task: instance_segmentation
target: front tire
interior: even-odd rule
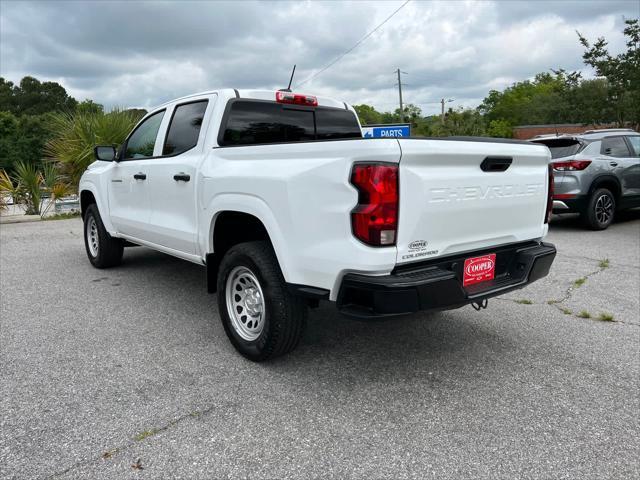
[[[586,210],[582,216],[587,227],[593,230],[604,230],[612,223],[616,208],[616,203],[615,198],[612,192],[605,188],[599,188],[593,192],[589,199]]]
[[[111,237],[105,228],[101,219],[97,206],[94,203],[87,208],[84,217],[84,238],[87,255],[92,265],[97,268],[107,268],[119,265],[122,260],[124,246],[124,242],[120,239]]]
[[[307,307],[305,301],[289,292],[278,264],[274,251],[268,242],[258,241],[242,243],[234,246],[224,255],[219,268],[217,283],[219,313],[227,336],[238,352],[252,361],[260,362],[288,353],[296,347],[303,333],[307,317]]]

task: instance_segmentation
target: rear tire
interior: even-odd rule
[[[586,210],[582,216],[584,222],[587,227],[593,230],[604,230],[612,223],[616,208],[616,203],[615,198],[612,192],[605,188],[599,188],[593,192],[589,199]]]
[[[224,256],[219,267],[217,283],[219,314],[227,336],[238,352],[250,360],[257,362],[264,361],[290,352],[297,346],[305,328],[307,316],[307,305],[303,299],[291,294],[288,289],[271,245],[263,240],[238,244],[231,248]]]
[[[122,260],[124,246],[124,242],[120,239],[111,237],[106,230],[102,221],[96,204],[93,204],[88,207],[84,217],[84,238],[87,255],[92,265],[97,268],[107,268],[119,265]]]

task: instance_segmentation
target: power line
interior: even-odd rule
[[[383,21],[377,26],[363,37],[350,48],[320,70],[316,73],[310,76],[298,84],[297,83],[296,88],[301,86],[311,80],[315,78],[322,73],[332,66],[351,52],[361,44],[380,28],[394,16],[411,1],[407,0]]]

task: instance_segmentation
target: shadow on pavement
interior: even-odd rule
[[[466,306],[463,310],[434,313],[421,313],[371,322],[351,319],[340,314],[330,302],[323,302],[319,308],[310,310],[306,332],[297,349],[288,355],[260,365],[255,365],[259,372],[262,368],[284,375],[294,382],[296,374],[301,376],[298,380],[322,377],[330,383],[360,383],[364,381],[389,381],[389,375],[396,379],[423,377],[431,381],[432,370],[446,364],[446,369],[464,375],[472,370],[510,361],[509,356],[517,349],[508,338],[504,338],[489,325],[485,326],[473,320],[476,313]],[[196,308],[190,322],[183,324],[182,328],[194,328],[194,332],[206,332],[204,340],[231,352],[233,348],[226,337],[219,323],[216,297],[207,295],[205,268],[141,247],[126,249],[125,261],[120,269],[127,271],[126,276],[143,276],[147,288],[161,298],[174,296],[179,288],[181,301]],[[236,357],[251,370],[252,363],[243,359]]]
[[[553,214],[551,222],[550,229],[578,230],[591,231],[581,222],[579,214],[565,214],[559,215]],[[640,208],[636,208],[634,209],[616,212],[613,223],[614,225],[628,223],[636,220],[640,220]]]

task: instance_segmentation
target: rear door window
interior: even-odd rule
[[[162,155],[177,155],[185,152],[196,146],[199,136],[208,101],[204,100],[180,105],[176,106],[168,130],[163,148]]]
[[[621,135],[617,137],[606,137],[602,139],[601,154],[613,157],[630,157],[631,155],[624,139]]]
[[[231,102],[227,108],[218,140],[220,146],[282,143],[349,138],[361,138],[361,132],[355,115],[350,110],[324,107],[308,108],[280,104],[275,102],[246,100],[237,100]]]

